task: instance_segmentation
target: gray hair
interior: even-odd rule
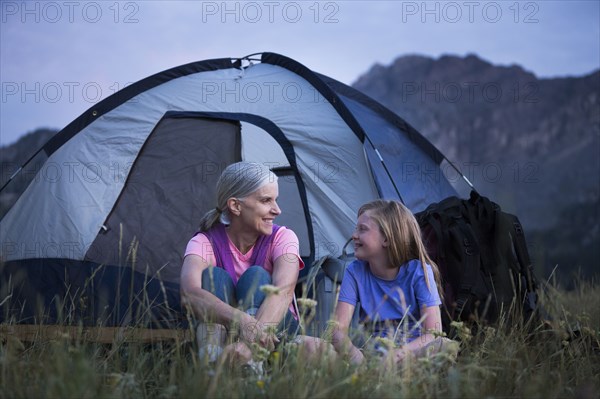
[[[217,183],[217,206],[206,213],[201,219],[199,229],[201,231],[207,231],[219,221],[224,224],[228,225],[231,221],[229,211],[227,205],[227,200],[232,197],[236,198],[243,199],[267,184],[272,182],[276,182],[278,178],[268,167],[260,163],[248,162],[239,162],[230,165],[223,171]]]

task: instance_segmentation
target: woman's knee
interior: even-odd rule
[[[272,280],[271,275],[263,268],[259,266],[252,266],[244,272],[238,281],[236,288],[237,299],[241,301],[243,306],[245,309],[255,307],[259,307],[266,296],[260,289],[261,286],[271,284]]]
[[[202,278],[202,288],[210,292],[224,302],[230,304],[235,303],[235,287],[232,279],[228,273],[224,269],[217,267],[209,267],[203,271]]]
[[[254,265],[248,268],[240,277],[238,281],[238,285],[242,283],[252,283],[257,282],[263,284],[268,284],[272,281],[271,276],[263,267]]]

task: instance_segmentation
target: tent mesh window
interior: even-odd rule
[[[105,228],[101,230],[86,254],[86,260],[113,265],[129,266],[140,272],[154,276],[158,273],[163,281],[178,281],[186,244],[197,230],[200,219],[216,202],[216,183],[223,169],[230,164],[240,160],[240,122],[198,118],[165,118],[156,126],[133,165],[123,190],[104,224]]]

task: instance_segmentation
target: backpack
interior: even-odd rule
[[[431,205],[415,215],[420,226],[424,243],[431,258],[438,266],[442,279],[440,290],[444,294],[442,313],[443,330],[450,334],[452,321],[477,321],[483,324],[491,324],[497,321],[502,312],[507,312],[514,305],[522,313],[518,314],[526,321],[536,314],[538,284],[534,277],[522,226],[516,216],[503,212],[497,204],[473,191],[468,200],[450,197]]]
[[[341,256],[337,258],[329,256],[326,256],[318,260],[311,268],[309,274],[306,279],[307,293],[309,298],[313,298],[317,301],[314,311],[308,318],[305,328],[305,332],[310,336],[323,337],[328,329],[328,322],[333,319],[342,278],[344,274],[346,267],[355,259],[353,255],[346,254],[346,249],[351,239],[345,243]],[[357,304],[351,323],[350,327],[355,329],[358,327],[359,311],[359,304]]]

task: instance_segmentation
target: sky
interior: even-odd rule
[[[310,68],[350,85],[375,64],[388,65],[401,55],[418,54],[437,58],[446,54],[462,56],[474,54],[496,65],[519,65],[541,78],[585,75],[600,68],[600,1],[314,1],[8,1],[2,0],[0,28],[0,146],[11,144],[21,136],[40,127],[61,129],[93,105],[129,84],[166,69],[194,61],[216,58],[239,57],[258,52],[276,52],[292,58]]]

